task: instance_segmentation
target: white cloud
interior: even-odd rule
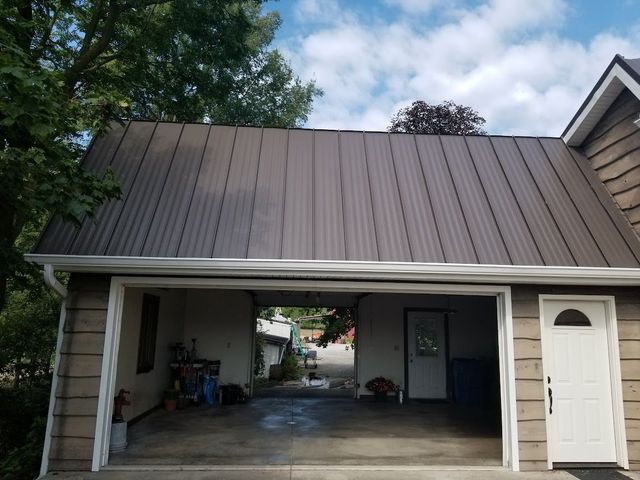
[[[317,23],[317,28],[282,45],[282,49],[291,59],[295,70],[304,78],[313,78],[326,94],[316,101],[308,126],[319,128],[345,128],[386,129],[393,113],[413,100],[422,99],[437,103],[448,99],[471,106],[487,119],[487,129],[493,133],[559,135],[586,95],[615,53],[631,57],[640,55],[640,31],[628,34],[603,33],[583,44],[562,36],[560,27],[565,20],[566,6],[562,0],[491,0],[475,8],[457,9],[445,22],[428,29],[421,28],[411,19],[406,18],[390,23],[365,24],[356,12],[350,11],[335,0],[304,0],[298,5],[297,16]],[[393,0],[409,12],[416,0]]]
[[[346,19],[347,10],[342,9],[337,0],[299,0],[294,7],[294,14],[296,21],[302,24],[321,24],[334,23],[340,19]],[[351,21],[357,21],[354,16]]]
[[[431,10],[435,6],[443,2],[439,0],[385,0],[384,3],[390,6],[398,8],[405,12],[410,13],[418,13],[422,14],[426,13]]]

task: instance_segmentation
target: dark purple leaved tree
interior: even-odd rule
[[[431,134],[476,135],[486,134],[482,127],[486,120],[470,107],[456,104],[452,101],[446,101],[437,105],[433,105],[421,100],[413,102],[409,107],[402,108],[391,118],[391,124],[388,129],[391,132],[397,132]]]

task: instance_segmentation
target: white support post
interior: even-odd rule
[[[49,464],[49,457],[51,442],[51,436],[52,432],[58,380],[58,373],[59,369],[62,343],[64,332],[64,327],[66,319],[66,302],[64,299],[61,304],[61,309],[60,313],[54,363],[48,413],[42,457],[40,472],[40,476],[43,476],[47,473]]]

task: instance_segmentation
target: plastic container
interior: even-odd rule
[[[125,450],[127,446],[127,422],[115,422],[111,424],[110,446],[109,449],[110,452],[120,452]]]

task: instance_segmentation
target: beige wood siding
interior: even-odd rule
[[[517,413],[520,460],[520,470],[542,470],[547,469],[547,453],[544,402],[544,387],[543,383],[538,296],[535,289],[514,287],[512,294],[512,308],[513,320]]]
[[[623,393],[627,440],[629,450],[630,468],[634,470],[640,470],[640,292],[635,291],[630,295],[618,296],[616,303],[618,322],[618,329],[623,387]]]
[[[89,275],[73,275],[69,287],[69,295],[66,303],[67,307],[58,373],[58,383],[56,388],[51,445],[49,456],[49,471],[82,470],[90,470],[94,441],[98,399],[103,352],[109,290],[109,277]]]
[[[513,314],[517,413],[521,470],[547,470],[547,458],[544,401],[544,381],[541,358],[539,307],[539,294],[550,294],[614,295],[616,300],[624,408],[629,458],[631,469],[640,469],[640,288],[564,287],[523,286],[512,286],[512,306]]]
[[[600,178],[609,192],[626,215],[636,232],[640,233],[640,130],[634,123],[640,112],[640,100],[628,90],[624,89],[583,143],[582,148]]]

